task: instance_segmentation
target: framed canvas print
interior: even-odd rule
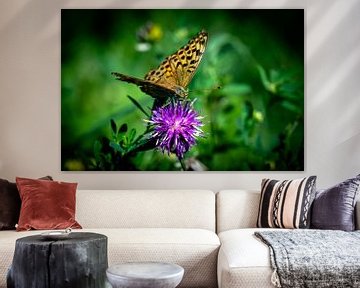
[[[143,10],[121,9],[63,9],[61,13],[61,166],[64,171],[281,171],[304,171],[304,9],[270,9],[262,10],[242,9],[226,10],[204,9],[155,9]]]

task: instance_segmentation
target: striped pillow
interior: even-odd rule
[[[315,190],[316,176],[311,176],[305,178],[281,181],[268,179],[263,179],[261,186],[261,195],[257,223],[257,227],[270,228],[308,228],[310,224],[310,207],[315,195]]]

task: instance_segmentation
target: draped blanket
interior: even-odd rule
[[[277,287],[314,287],[318,288],[325,287],[360,287],[360,231],[349,232],[330,230],[313,230],[297,229],[299,230],[273,231],[267,231],[255,232],[255,236],[259,238],[270,247],[271,265],[274,271],[271,281]]]

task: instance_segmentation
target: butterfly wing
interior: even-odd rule
[[[178,95],[181,90],[186,89],[192,79],[201,60],[207,44],[208,37],[208,33],[204,31],[201,31],[194,37],[183,47],[173,54],[169,56],[155,69],[148,72],[145,76],[145,80],[156,83],[159,85],[166,87],[177,92]]]
[[[143,92],[149,95],[154,98],[165,98],[175,96],[177,96],[175,92],[172,90],[165,87],[152,82],[123,74],[116,72],[112,72],[111,74],[118,80],[123,81],[134,84],[140,87]]]
[[[188,85],[193,77],[200,62],[207,45],[208,33],[204,31],[201,31],[194,37],[183,47],[173,54],[169,56],[155,69],[149,71],[145,76],[145,80],[115,72],[111,73],[117,78],[115,79],[138,85],[142,91],[154,98],[173,97],[171,96],[182,97],[187,97],[187,93],[186,89]]]

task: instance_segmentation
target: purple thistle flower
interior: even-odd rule
[[[199,120],[203,118],[192,108],[193,102],[188,102],[175,101],[163,107],[159,107],[153,110],[151,118],[149,121],[153,126],[154,130],[151,135],[152,138],[156,139],[156,144],[163,152],[167,151],[168,154],[175,153],[179,159],[182,159],[184,155],[192,146],[196,144],[196,139],[203,136],[203,131],[201,130],[202,122]]]

